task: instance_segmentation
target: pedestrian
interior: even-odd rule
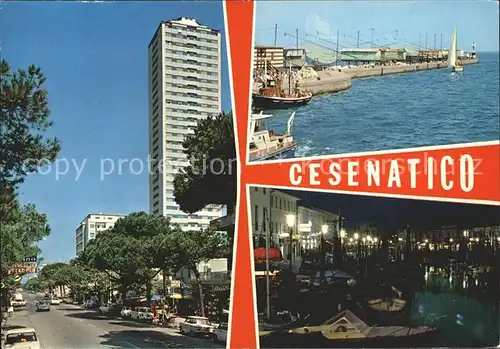
[[[8,316],[11,317],[12,317],[14,313],[14,309],[12,305],[10,304],[8,307]]]

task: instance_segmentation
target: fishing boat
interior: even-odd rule
[[[278,70],[268,63],[265,66],[263,85],[257,93],[252,94],[253,106],[256,109],[275,109],[295,107],[306,105],[312,99],[312,93],[306,93],[301,91],[297,84],[292,91],[291,80],[291,70],[289,74],[289,84],[288,89],[289,93],[285,93],[283,90],[282,81]],[[271,77],[268,73],[268,68],[271,69]]]
[[[320,325],[314,326],[306,326],[303,324],[297,327],[292,328],[288,325],[286,329],[275,331],[267,331],[260,333],[260,341],[261,347],[285,347],[308,348],[330,348],[335,347],[346,348],[353,347],[357,348],[370,347],[374,348],[405,347],[429,347],[435,344],[437,329],[429,326],[418,326],[414,327],[402,326],[370,326],[361,320],[353,313],[349,310],[344,310]]]
[[[278,159],[293,158],[297,147],[297,145],[292,136],[292,128],[295,112],[292,113],[287,123],[287,131],[284,135],[276,134],[273,130],[269,130],[266,124],[268,120],[274,117],[273,115],[267,115],[262,113],[258,114],[252,114],[250,125],[251,134],[250,138],[249,161],[256,161]]]
[[[464,68],[461,62],[457,61],[457,33],[456,28],[453,33],[450,49],[448,53],[448,67],[452,69],[453,72],[463,72]]]

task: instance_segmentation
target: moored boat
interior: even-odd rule
[[[276,109],[296,107],[305,105],[312,99],[312,93],[302,92],[297,83],[293,89],[291,85],[291,70],[289,74],[289,79],[288,94],[283,89],[282,82],[279,71],[269,63],[266,63],[265,69],[263,87],[259,89],[257,93],[253,93],[252,96],[253,105],[254,109]],[[273,76],[268,76],[268,65],[271,72]]]
[[[265,332],[261,333],[260,338],[261,347],[285,347],[308,348],[355,347],[359,348],[366,347],[386,348],[393,347],[428,347],[433,346],[437,330],[436,328],[425,326],[410,327],[404,326],[370,326],[365,323],[348,310],[345,310],[318,326],[306,326],[302,324],[298,327],[288,327],[284,329],[271,332]]]
[[[293,158],[297,147],[297,145],[292,135],[292,127],[295,114],[293,111],[287,123],[287,131],[284,135],[276,134],[273,130],[269,130],[265,124],[268,120],[274,117],[273,115],[267,115],[262,113],[258,114],[253,114],[251,119],[250,126],[251,131],[249,155],[249,161],[256,161],[278,159]]]

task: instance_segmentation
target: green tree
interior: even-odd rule
[[[219,232],[209,229],[198,231],[183,231],[178,228],[171,237],[172,244],[177,252],[175,263],[178,269],[184,267],[191,271],[195,276],[198,288],[201,313],[205,317],[205,310],[203,290],[198,265],[203,262],[222,257],[227,253],[228,245],[227,237]]]
[[[237,181],[237,174],[235,141],[232,115],[223,113],[213,117],[200,120],[192,135],[188,136],[183,143],[184,151],[191,164],[176,174],[174,181],[174,192],[175,198],[182,211],[192,213],[199,211],[208,204],[227,205],[228,210],[232,210],[236,203]]]
[[[145,286],[148,299],[151,295],[151,281],[161,270],[170,269],[170,259],[174,254],[170,248],[167,237],[171,234],[170,220],[162,216],[148,214],[141,212],[131,214],[117,221],[112,229],[99,233],[95,239],[91,241],[79,259],[89,266],[105,273],[116,283],[120,286],[120,290],[123,296],[129,290],[141,285]]]
[[[2,280],[9,278],[9,270],[17,264],[23,262],[25,258],[38,255],[40,251],[37,245],[38,242],[50,234],[50,228],[48,224],[46,215],[37,212],[35,205],[31,204],[22,207],[16,215],[17,217],[8,224],[0,224],[0,259],[1,257],[0,270]]]
[[[60,149],[59,141],[55,138],[48,138],[44,134],[53,124],[49,119],[48,92],[42,87],[46,79],[40,68],[30,65],[27,70],[11,71],[11,66],[3,59],[0,63],[0,175],[0,188],[14,188],[17,184],[22,183],[27,174],[36,172],[41,162],[45,160],[44,164],[54,161]]]

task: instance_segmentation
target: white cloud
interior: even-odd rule
[[[331,30],[330,26],[327,21],[323,20],[317,13],[310,13],[307,17],[305,23],[305,29],[308,34],[317,35],[325,35],[330,36],[331,32]]]

